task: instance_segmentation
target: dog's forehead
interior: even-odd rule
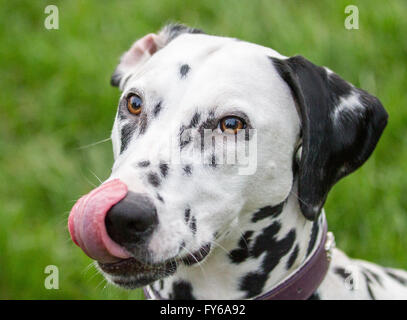
[[[163,65],[178,64],[182,65],[187,64],[191,68],[199,68],[204,66],[201,71],[207,71],[214,73],[218,76],[227,75],[228,73],[251,72],[260,72],[260,70],[253,70],[252,67],[261,67],[259,63],[267,63],[267,57],[275,57],[282,58],[283,56],[271,49],[260,45],[227,37],[214,36],[203,34],[182,34],[173,40],[156,54],[151,60],[150,67],[158,68]]]
[[[132,81],[128,82],[130,86],[144,86],[147,92],[153,90],[163,96],[166,102],[175,102],[178,108],[182,108],[181,102],[186,100],[189,108],[193,102],[197,107],[204,96],[204,103],[208,106],[231,104],[230,98],[234,98],[244,104],[246,99],[256,100],[253,91],[258,93],[257,98],[264,97],[263,91],[269,96],[272,92],[273,84],[282,83],[269,58],[274,57],[284,58],[281,54],[269,48],[232,38],[199,34],[182,34],[176,38],[152,56],[134,76]]]
[[[250,49],[253,54],[260,53],[277,57],[282,57],[279,53],[267,47],[234,38],[201,34],[190,34],[186,33],[180,35],[169,43],[165,48],[167,52],[174,51],[180,53],[179,50],[183,50],[187,55],[200,57],[201,58],[212,54],[220,50],[230,50],[230,52],[235,51],[236,54],[240,53],[247,53]]]

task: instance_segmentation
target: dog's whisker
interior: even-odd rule
[[[88,182],[92,187],[97,188],[97,185],[92,182],[86,177],[84,177],[87,183]]]
[[[112,284],[107,281],[105,281],[105,283],[101,291],[104,293],[106,293],[107,296],[109,296],[111,292]]]
[[[96,178],[100,183],[101,185],[103,183],[101,179],[91,170],[89,168],[89,170]]]
[[[101,285],[106,284],[109,282],[104,278],[102,278],[102,279],[98,285],[97,284],[96,289],[99,289]],[[101,292],[103,292],[103,288],[102,287]]]
[[[89,283],[90,282],[101,273],[99,271],[96,267],[95,269],[95,271],[88,279]]]
[[[95,265],[97,263],[94,261],[92,262],[86,267],[84,269],[82,272],[84,274],[85,274],[93,268],[97,271],[97,269]]]
[[[298,194],[297,194],[292,190],[290,190],[290,193],[296,197],[297,199],[298,200],[304,204],[308,206],[310,206],[310,204],[309,204],[305,201],[300,198]]]
[[[222,233],[221,232],[215,240],[219,240],[219,241],[228,234],[229,231],[230,233],[230,228],[225,228],[225,229]]]
[[[212,240],[211,239],[211,243],[215,245],[215,247],[219,247],[221,249],[228,255],[230,254],[230,251],[228,250],[217,242],[218,241]]]
[[[80,150],[92,147],[97,145],[111,140],[110,136],[109,138],[104,139],[90,144],[76,148],[78,149],[76,150]]]
[[[202,273],[207,280],[207,277],[206,272],[205,272],[201,262],[199,261],[198,260],[190,250],[188,250],[184,245],[184,249],[189,253],[187,254],[190,254],[196,262],[200,268],[202,272]]]
[[[239,238],[242,239],[247,249],[248,249],[249,245],[247,242],[245,237],[244,234],[243,230],[241,229],[239,225],[236,225],[237,230],[240,234],[241,237]]]

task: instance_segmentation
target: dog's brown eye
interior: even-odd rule
[[[142,107],[142,100],[139,96],[135,94],[132,94],[127,97],[127,107],[130,113],[137,115],[141,113]]]
[[[232,116],[231,116],[223,118],[220,122],[220,129],[224,132],[232,134],[237,134],[238,131],[245,128],[246,124],[245,123],[242,119]]]

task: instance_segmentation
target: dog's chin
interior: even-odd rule
[[[149,285],[149,284],[154,282],[157,280],[161,279],[161,277],[155,277],[150,275],[146,275],[144,276],[140,276],[135,279],[130,278],[110,279],[112,278],[108,279],[114,284],[122,288],[126,289],[131,290],[143,287]]]
[[[133,289],[147,285],[155,281],[172,274],[176,271],[177,265],[175,261],[167,262],[156,264],[149,264],[141,262],[133,258],[129,258],[113,263],[102,263],[98,262],[99,267],[105,274],[107,279],[119,286],[128,289]]]
[[[199,263],[205,259],[209,253],[211,248],[210,244],[206,244],[197,251],[188,255],[169,259],[163,262],[154,264],[142,262],[134,258],[124,259],[114,263],[104,263],[98,262],[99,267],[105,274],[107,279],[119,286],[128,289],[134,289],[145,286],[175,273],[179,264],[183,264],[189,266]]]
[[[144,287],[155,282],[156,281],[164,278],[171,274],[166,274],[168,275],[164,276],[161,274],[148,273],[150,274],[138,274],[137,276],[133,276],[113,277],[106,274],[105,275],[106,279],[111,283],[121,288],[129,290],[133,290],[135,289]]]

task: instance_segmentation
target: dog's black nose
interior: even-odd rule
[[[158,219],[156,209],[150,198],[145,194],[136,193],[129,191],[125,198],[112,207],[107,213],[105,220],[106,230],[112,240],[124,247],[129,249],[146,240],[151,234],[158,223]]]

